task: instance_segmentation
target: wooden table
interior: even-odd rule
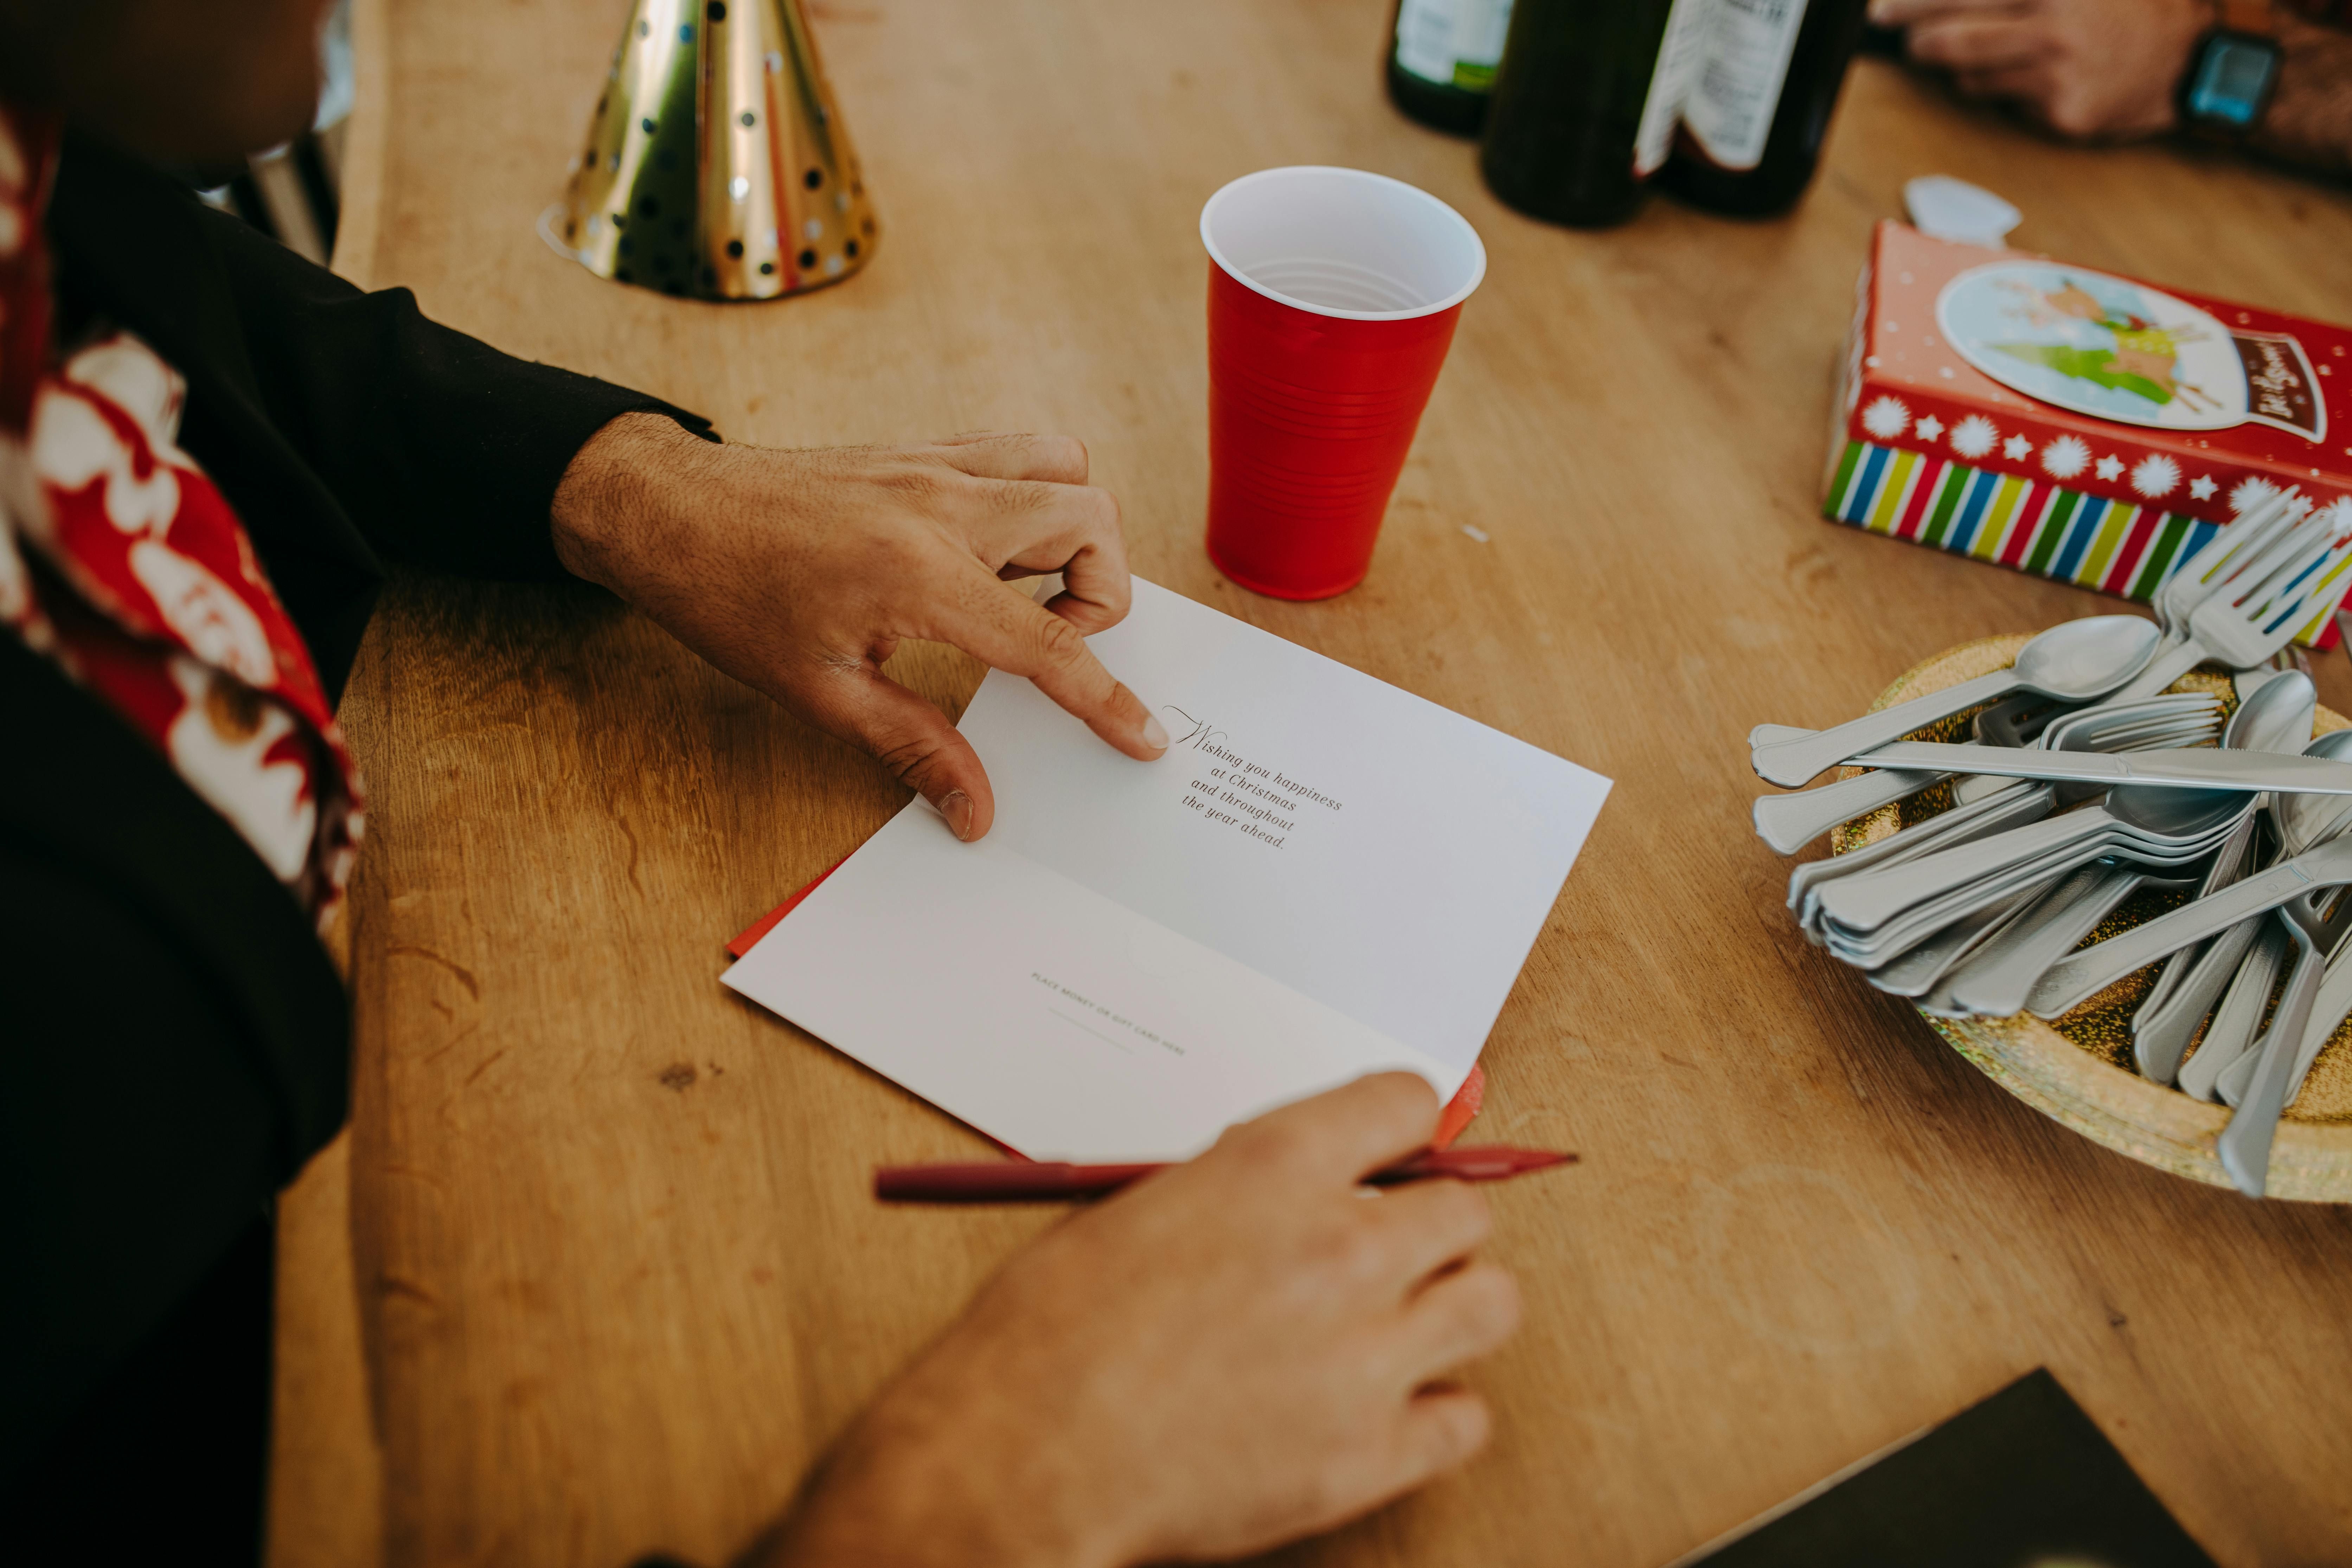
[[[771,306],[683,304],[592,279],[539,240],[623,20],[617,4],[386,0],[361,15],[365,96],[339,265],[510,350],[633,384],[711,415],[731,437],[780,445],[886,441],[982,426],[1074,432],[1122,500],[1138,572],[1620,781],[1491,1040],[1483,1135],[1583,1150],[1571,1177],[1498,1191],[1495,1253],[1526,1287],[1525,1330],[1475,1375],[1499,1414],[1493,1447],[1465,1472],[1291,1560],[1419,1564],[1657,1564],[2038,1364],[2052,1366],[2190,1530],[2231,1565],[2352,1560],[2352,1214],[2244,1200],[2145,1170],[2049,1124],[1983,1079],[1907,1013],[1800,942],[1780,905],[1785,867],[1748,834],[1742,734],[1757,720],[1825,722],[1857,710],[1898,669],[1952,643],[2111,607],[2095,595],[1828,525],[1814,514],[1832,373],[1871,223],[1897,212],[1905,177],[1942,169],[2001,189],[2029,215],[2019,242],[2074,260],[2340,321],[2352,317],[2352,204],[2339,192],[2191,152],[2063,150],[1875,61],[1857,66],[1818,186],[1786,222],[1721,223],[1657,202],[1619,232],[1580,235],[1518,218],[1481,189],[1469,146],[1406,123],[1380,91],[1385,1],[837,0],[815,22],[886,228],[874,267],[836,290]],[[863,1193],[873,1163],[971,1154],[969,1133],[717,984],[723,939],[864,839],[902,799],[877,768],[708,668],[600,593],[415,581],[388,595],[344,707],[374,798],[353,927],[358,1063],[354,1126],[287,1203],[274,1550],[280,1563],[615,1563],[656,1546],[716,1562],[777,1511],[811,1458],[1047,1214],[877,1212]],[[1302,161],[1359,164],[1422,184],[1466,214],[1491,250],[1363,587],[1320,605],[1261,600],[1220,581],[1204,557],[1203,197],[1248,169]],[[951,651],[910,647],[894,668],[953,711],[982,672]],[[2328,656],[2322,693],[2352,706],[2344,655]]]

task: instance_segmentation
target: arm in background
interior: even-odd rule
[[[2071,140],[2116,142],[2158,135],[2180,128],[2175,96],[2202,36],[2223,20],[2213,0],[1874,0],[1869,15],[1875,25],[1905,29],[1906,53],[1916,63],[1948,71],[1962,93],[2008,100],[2047,128]],[[2352,172],[2352,18],[2342,0],[2294,0],[2272,7],[2273,32],[2281,51],[2277,81],[2263,116],[2245,136],[2247,147],[2320,173]]]
[[[2278,21],[2277,38],[2282,49],[2277,82],[2271,101],[2251,137],[2251,145],[2286,161],[2317,170],[2339,174],[2352,172],[2352,33],[2292,16],[2282,16]]]

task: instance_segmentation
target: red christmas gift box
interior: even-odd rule
[[[2017,251],[1946,242],[1890,221],[1877,227],[1842,376],[1822,504],[1826,516],[1864,529],[2142,601],[2237,511],[2276,490],[2295,489],[2313,507],[2335,507],[2352,528],[2352,331],[2139,282]],[[2301,632],[2302,641],[2332,643],[2332,617],[2323,613]]]

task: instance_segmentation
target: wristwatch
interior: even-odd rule
[[[2218,0],[2215,25],[2201,35],[2191,51],[2188,67],[2178,89],[2177,106],[2183,124],[2198,133],[2231,141],[2241,140],[2254,128],[2266,106],[2278,76],[2282,52],[2269,0]]]

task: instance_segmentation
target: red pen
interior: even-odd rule
[[[953,1204],[1076,1200],[1104,1196],[1166,1167],[1164,1163],[1102,1164],[998,1162],[877,1168],[873,1183],[876,1198],[886,1201]],[[1423,1151],[1364,1176],[1364,1184],[1384,1186],[1436,1177],[1478,1182],[1501,1180],[1578,1161],[1577,1153],[1498,1146]]]

